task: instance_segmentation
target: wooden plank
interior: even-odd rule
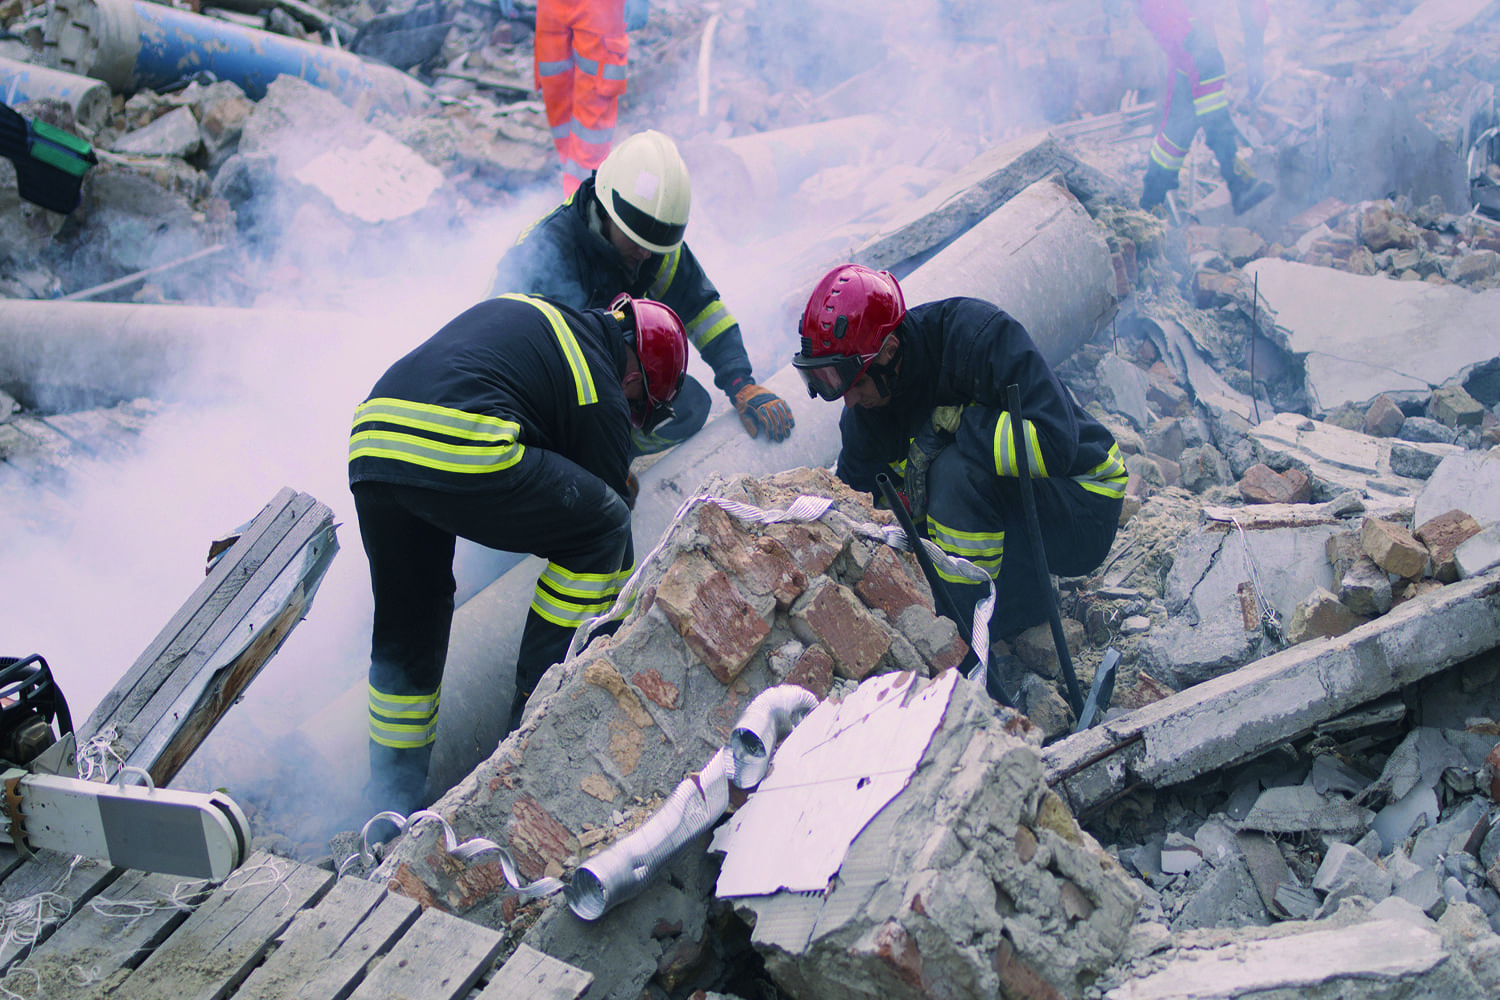
[[[418,919],[421,907],[414,900],[388,892],[384,885],[346,876],[313,908],[299,913],[263,965],[256,969],[234,995],[234,1000],[286,1000],[293,997],[343,1000],[355,989],[373,960]]]
[[[236,591],[274,545],[274,541],[260,537],[281,523],[276,537],[295,521],[296,513],[286,510],[296,495],[284,487],[257,516],[236,544],[246,548],[234,558],[226,554],[120,680],[105,694],[79,734],[79,745],[83,744],[108,724],[119,724],[134,717],[158,687],[162,660],[185,656],[191,644],[214,620],[229,596],[219,591]]]
[[[0,885],[0,899],[11,916],[7,921],[7,934],[0,941],[0,973],[8,969],[36,945],[48,939],[69,916],[122,874],[123,870],[92,860],[45,850],[37,852],[35,860],[22,863],[12,847],[6,850],[18,862],[7,871]]]
[[[502,946],[502,934],[435,909],[427,909],[369,974],[351,996],[350,1000],[459,1000],[468,996],[470,989],[491,966]]]
[[[476,1000],[577,1000],[585,995],[595,978],[592,973],[556,959],[522,943],[495,975]]]
[[[159,785],[167,784],[191,752],[276,651],[292,628],[304,618],[307,595],[315,588],[337,547],[333,534],[331,510],[315,501],[280,538],[249,580],[234,593],[215,621],[160,683],[154,694],[131,722],[121,727],[117,749],[129,764],[147,769]],[[196,738],[172,760],[157,759],[167,745],[194,734]],[[214,687],[229,689],[226,696],[205,702],[204,696]],[[301,601],[303,606],[290,615],[287,608]],[[211,709],[215,712],[206,720],[198,715]]]
[[[93,713],[84,728],[84,740],[111,726],[115,750],[128,764],[148,770],[158,785],[167,785],[195,749],[305,615],[308,603],[337,548],[331,509],[307,496],[284,489],[215,565],[208,578]]]
[[[207,882],[186,882],[175,876],[126,871],[85,905],[76,909],[67,921],[20,962],[12,966],[0,986],[26,997],[67,997],[71,1000],[98,1000],[188,916],[188,907],[208,890]]]
[[[334,873],[256,851],[250,860],[221,884],[172,935],[107,995],[112,1000],[220,1000],[247,976],[299,911],[320,899],[335,879]]]

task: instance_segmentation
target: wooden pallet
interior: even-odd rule
[[[503,934],[387,891],[385,886],[257,851],[220,885],[118,868],[41,849],[29,860],[0,845],[0,905],[7,916],[0,942],[0,986],[11,995],[89,1000],[464,1000],[577,1000],[593,981],[592,975],[522,946],[498,969]],[[125,764],[145,769],[159,787],[166,785],[306,613],[337,547],[331,510],[308,495],[285,488],[228,544],[199,586],[78,730],[79,743],[106,733]]]

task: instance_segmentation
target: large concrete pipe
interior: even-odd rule
[[[1114,269],[1102,231],[1065,187],[1045,179],[1030,186],[901,281],[910,305],[954,295],[971,295],[995,302],[1021,320],[1051,363],[1062,361],[1106,326],[1116,310]],[[432,787],[439,792],[454,786],[495,749],[506,725],[520,632],[543,561],[529,556],[456,610],[448,654],[438,737],[430,768]],[[643,473],[633,522],[636,556],[643,559],[670,525],[677,509],[710,472],[766,475],[792,468],[831,465],[839,450],[839,406],[811,398],[790,364],[764,382],[791,404],[797,425],[790,439],[778,445],[747,437],[732,411],[710,421],[697,435],[672,450]],[[361,728],[345,737],[355,746],[364,735]],[[362,728],[364,717],[355,715],[348,723]]]
[[[266,369],[249,361],[281,358],[283,364],[307,360],[331,343],[352,341],[365,325],[351,314],[316,311],[251,309],[198,306],[4,299],[0,301],[0,386],[28,406],[46,411],[108,405],[145,396],[166,401],[215,401],[230,398],[251,385],[250,374]]]
[[[0,99],[12,106],[30,101],[53,100],[68,104],[77,123],[92,133],[104,125],[110,112],[111,90],[101,81],[35,64],[0,57],[0,75],[6,80]]]
[[[418,81],[393,67],[359,58],[353,53],[235,24],[156,3],[133,0],[56,0],[44,27],[43,60],[52,67],[104,80],[116,93],[127,94],[141,88],[158,90],[208,70],[219,79],[237,83],[252,101],[264,97],[268,85],[280,74],[301,78],[351,104],[358,95],[368,93],[385,106],[401,113],[429,105],[432,93]]]

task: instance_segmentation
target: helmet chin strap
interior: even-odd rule
[[[904,344],[898,336],[896,340],[896,348],[890,360],[883,364],[872,362],[866,369],[866,374],[870,376],[878,394],[883,399],[892,396],[892,387],[891,382],[897,374],[904,349]]]

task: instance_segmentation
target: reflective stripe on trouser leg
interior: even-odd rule
[[[970,418],[967,411],[958,439],[933,460],[928,479],[930,536],[940,548],[984,567],[996,579],[997,603],[991,622],[992,637],[1006,637],[1046,619],[1051,599],[1050,584],[1042,585],[1032,549],[1019,479],[994,473],[993,416],[965,433]],[[1067,576],[1089,574],[1106,557],[1118,526],[1121,499],[1092,492],[1070,479],[1035,478],[1031,481],[1049,572]],[[979,586],[950,587],[966,615],[983,595]]]
[[[1150,151],[1151,160],[1164,168],[1175,171],[1181,168],[1199,126],[1192,98],[1192,81],[1186,72],[1179,70],[1172,73],[1161,124]]]
[[[629,40],[624,27],[623,4],[588,3],[589,13],[575,22],[572,42],[576,69],[573,83],[571,144],[568,156],[586,176],[602,163],[610,150],[617,124],[619,98],[626,91]]]

